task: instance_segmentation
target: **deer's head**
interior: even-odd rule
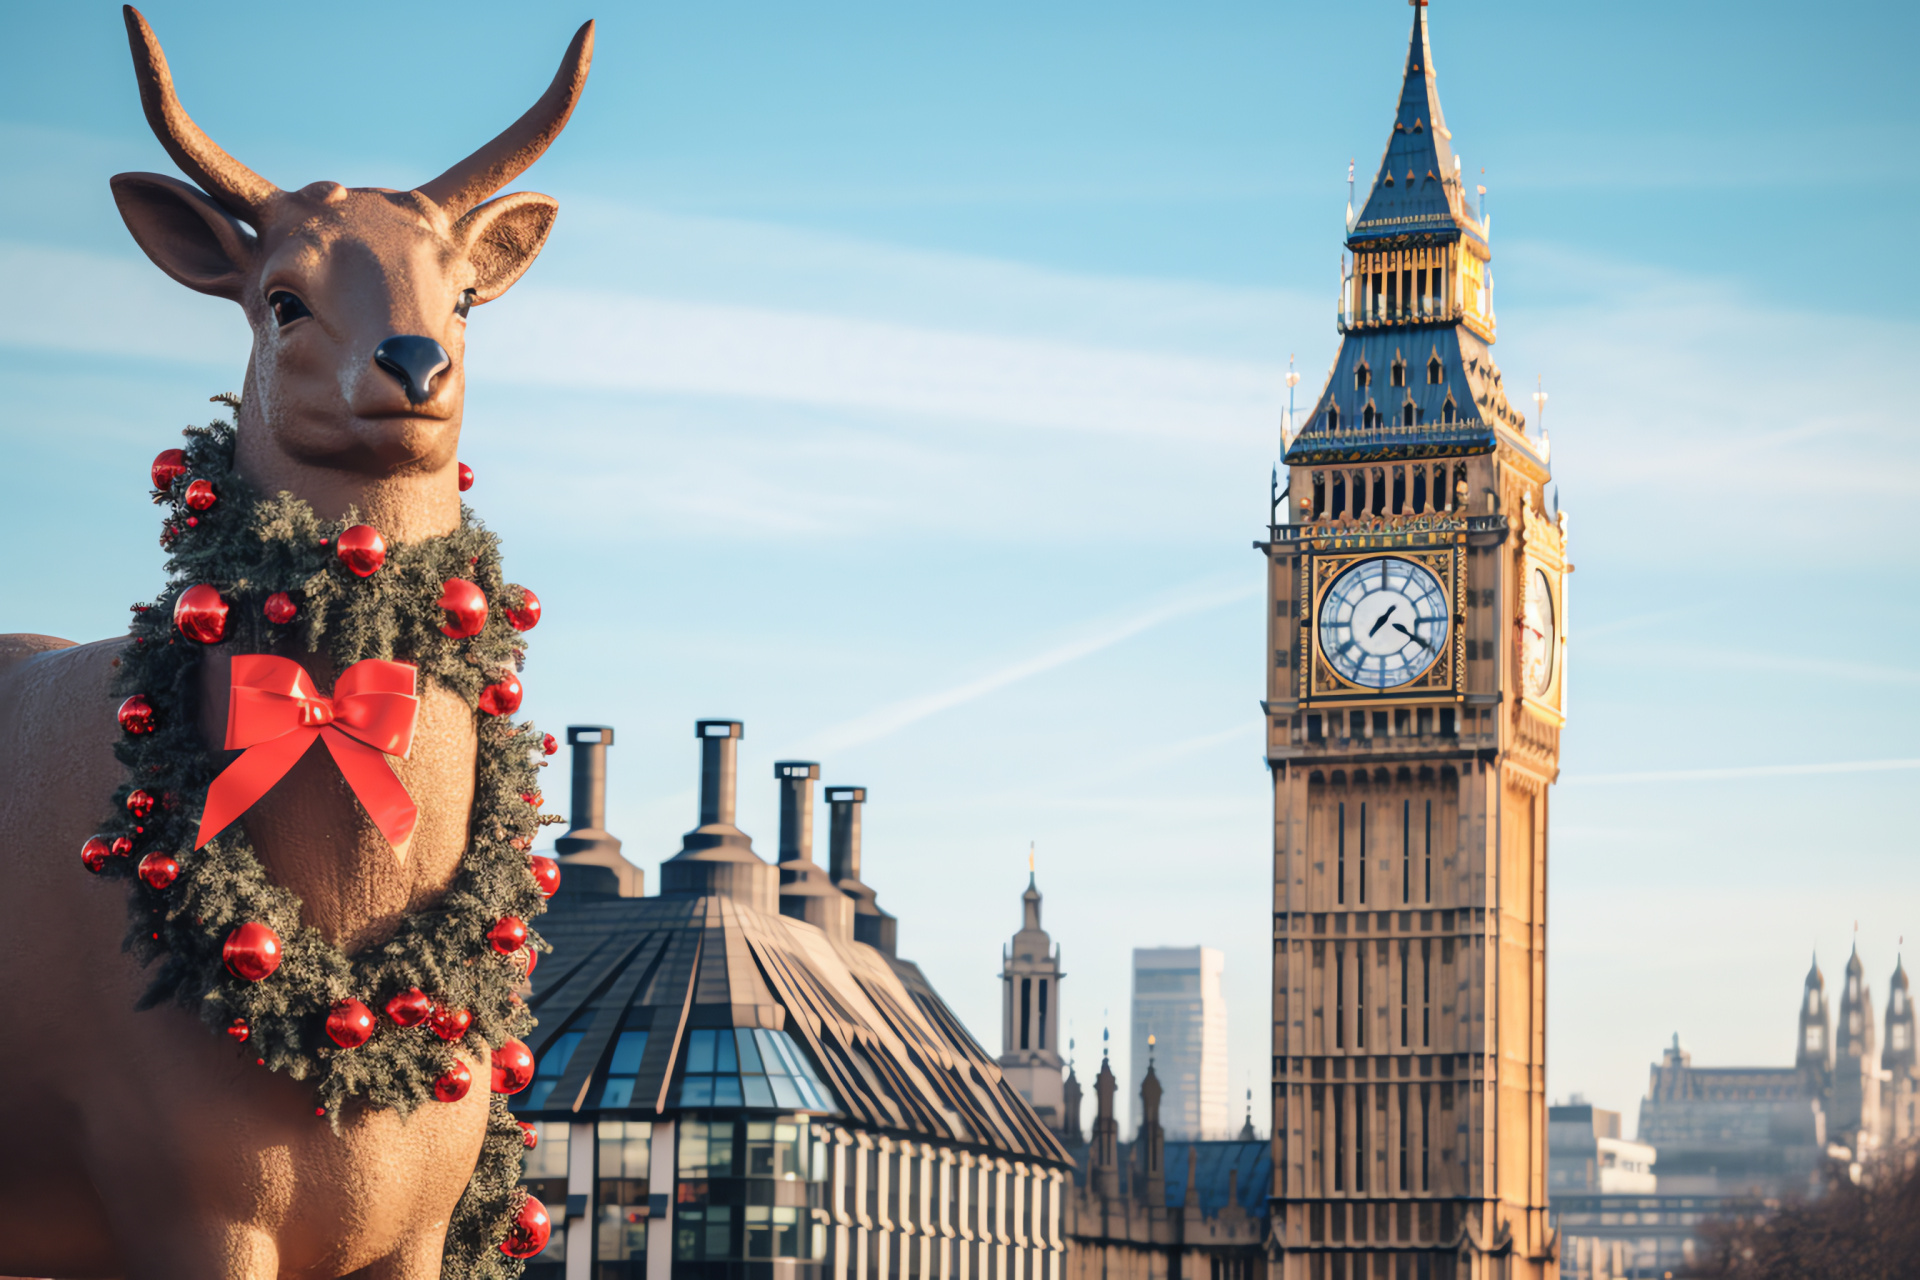
[[[317,183],[285,192],[236,161],[203,133],[179,104],[162,48],[143,16],[129,5],[124,12],[145,115],[168,154],[200,187],[157,174],[127,173],[112,178],[113,196],[133,237],[157,266],[188,288],[238,302],[254,332],[239,439],[241,471],[270,491],[283,487],[331,506],[368,501],[368,487],[397,484],[438,512],[388,513],[399,526],[445,525],[448,505],[458,511],[454,473],[464,391],[464,336],[468,310],[503,295],[538,255],[558,210],[553,198],[525,192],[487,199],[536,160],[564,127],[585,84],[592,49],[593,23],[580,27],[545,95],[505,132],[439,176],[411,191]]]

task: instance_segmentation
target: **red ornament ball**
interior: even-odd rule
[[[472,1074],[470,1068],[464,1063],[456,1060],[455,1064],[434,1082],[434,1095],[437,1100],[446,1103],[458,1102],[466,1096],[472,1084]]]
[[[492,1089],[494,1093],[513,1094],[525,1088],[531,1082],[534,1071],[534,1059],[528,1047],[518,1039],[509,1039],[492,1055]]]
[[[523,1121],[518,1121],[523,1136],[522,1140],[524,1148],[530,1150],[537,1148],[539,1141],[538,1131],[533,1124]]]
[[[180,872],[177,860],[161,852],[151,852],[143,857],[137,868],[137,873],[142,881],[156,891],[164,890],[176,880]]]
[[[188,587],[177,599],[173,616],[174,624],[183,636],[202,644],[215,644],[224,640],[229,606],[216,589],[203,583]]]
[[[458,487],[460,492],[465,492],[471,489],[475,479],[475,474],[471,467],[463,462],[458,464]]]
[[[327,1035],[342,1049],[358,1048],[370,1039],[375,1028],[374,1015],[365,1004],[353,997],[337,1001],[332,1007],[325,1024]]]
[[[124,700],[117,712],[118,721],[123,731],[131,735],[151,733],[157,726],[155,709],[143,694],[134,694]]]
[[[429,1025],[434,1034],[444,1041],[453,1042],[460,1040],[467,1032],[471,1025],[472,1013],[464,1009],[446,1009],[436,1005],[429,1019]]]
[[[278,935],[270,928],[257,922],[248,922],[233,930],[223,945],[223,959],[227,968],[237,977],[253,983],[263,980],[276,970],[282,960],[282,943]]]
[[[526,945],[527,927],[523,921],[513,916],[504,916],[486,934],[487,941],[494,951],[503,956],[511,955]]]
[[[250,1037],[250,1026],[244,1018],[235,1018],[225,1031],[236,1043],[245,1043]]]
[[[126,857],[130,855],[133,849],[133,843],[130,837],[120,836],[113,839],[110,846],[110,853],[114,856]]]
[[[530,870],[543,897],[550,899],[557,891],[561,881],[561,868],[555,858],[537,855],[530,859]]]
[[[161,451],[154,459],[149,470],[153,488],[162,492],[169,491],[174,480],[186,473],[188,467],[184,450],[179,448],[172,448]]]
[[[542,1202],[529,1194],[524,1204],[516,1215],[499,1247],[505,1255],[518,1259],[532,1258],[546,1246],[551,1234],[550,1217]]]
[[[479,709],[486,713],[497,716],[514,714],[520,707],[523,697],[523,687],[515,675],[507,674],[499,681],[484,688],[479,698]]]
[[[336,546],[336,554],[342,563],[356,576],[364,578],[376,572],[384,563],[387,553],[387,545],[378,530],[369,525],[351,526],[340,534]]]
[[[265,600],[263,607],[263,612],[268,621],[276,625],[283,625],[293,620],[299,609],[287,592],[274,592]]]
[[[529,589],[519,588],[525,600],[521,608],[506,608],[506,613],[509,623],[516,631],[525,632],[534,628],[541,618],[541,604],[535,593]]]
[[[130,814],[138,820],[144,820],[152,811],[156,803],[155,797],[143,789],[136,789],[128,795],[125,804]]]
[[[438,606],[448,613],[440,628],[441,633],[453,639],[463,639],[478,635],[485,626],[488,610],[488,604],[485,594],[476,584],[464,579],[454,578],[445,581]]]
[[[204,512],[213,506],[218,500],[217,494],[212,484],[203,478],[192,481],[187,487],[184,496],[185,504],[194,512]]]
[[[83,864],[90,873],[98,874],[102,872],[111,853],[110,844],[104,837],[94,836],[84,842],[81,852]]]
[[[542,751],[543,755],[550,757],[556,754],[559,748],[558,740],[550,733],[544,735],[542,741]]]
[[[384,1007],[387,1017],[398,1026],[405,1028],[415,1026],[425,1021],[434,1012],[434,1002],[416,986],[391,997]]]

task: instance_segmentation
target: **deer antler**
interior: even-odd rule
[[[532,108],[493,140],[418,189],[456,220],[535,162],[565,126],[583,90],[591,60],[595,24],[590,19],[575,34],[549,87]]]
[[[214,143],[194,122],[179,103],[163,49],[143,15],[129,4],[123,10],[143,107],[151,128],[173,161],[232,214],[256,226],[262,209],[281,190],[243,165]]]

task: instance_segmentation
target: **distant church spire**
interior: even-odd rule
[[[1831,1020],[1823,976],[1818,966],[1816,953],[1804,983],[1800,1007],[1796,1048],[1796,1067],[1813,1070],[1823,1078],[1832,1066]]]
[[[1003,952],[1003,1041],[999,1062],[1008,1079],[1048,1126],[1072,1142],[1079,1141],[1077,1113],[1069,1124],[1062,1072],[1063,1060],[1057,1040],[1061,1016],[1061,954],[1041,925],[1042,898],[1033,870],[1033,851],[1029,850],[1029,883],[1022,894],[1022,924]]]

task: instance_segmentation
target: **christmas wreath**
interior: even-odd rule
[[[87,871],[130,880],[128,951],[156,972],[138,1007],[171,1003],[190,1009],[261,1068],[313,1083],[317,1116],[336,1126],[348,1102],[401,1112],[461,1098],[475,1082],[453,1049],[488,1047],[494,1065],[489,1123],[478,1165],[448,1227],[442,1277],[514,1277],[547,1237],[545,1212],[517,1186],[531,1130],[510,1117],[505,1099],[532,1075],[523,1037],[534,1022],[514,991],[544,944],[527,926],[559,881],[557,865],[527,852],[541,822],[537,756],[556,750],[529,722],[516,722],[525,631],[539,618],[537,597],[502,580],[497,541],[463,504],[459,528],[447,535],[391,545],[354,515],[326,522],[297,497],[256,495],[234,472],[234,426],[219,421],[185,430],[186,448],[165,450],[154,463],[155,501],[170,507],[161,535],[170,580],[157,600],[139,605],[114,679],[122,734],[115,751],[128,771],[106,821],[81,851]],[[461,695],[475,711],[478,745],[470,840],[453,883],[436,907],[407,915],[390,939],[350,957],[302,920],[300,898],[269,878],[239,823],[211,812],[223,789],[233,819],[321,735],[381,830],[399,836],[412,826],[411,803],[379,753],[401,754],[380,730],[398,715],[410,735],[413,673]],[[236,703],[242,667],[257,674],[267,738],[243,751],[209,751],[195,719],[196,668],[211,643],[236,656]],[[324,653],[339,675],[329,699],[280,653]],[[358,718],[347,685],[365,672]]]

